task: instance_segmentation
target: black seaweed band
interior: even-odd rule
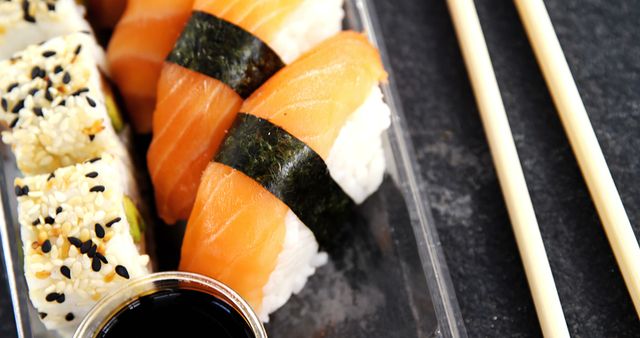
[[[281,128],[264,119],[249,114],[239,113],[214,160],[242,172],[256,181],[286,204],[313,233],[321,246],[325,247],[335,231],[331,227],[339,226],[349,210],[353,207],[354,203],[330,176],[328,168],[322,158],[304,143]]]
[[[167,58],[168,61],[219,80],[229,86],[244,99],[251,95],[255,90],[285,65],[277,54],[265,43],[247,31],[231,23],[204,12],[194,11],[170,54]]]

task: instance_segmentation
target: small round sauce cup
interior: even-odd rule
[[[174,336],[178,337],[207,336],[240,338],[245,337],[266,338],[267,334],[261,322],[248,303],[227,286],[213,279],[197,274],[181,272],[160,272],[132,280],[120,289],[99,301],[82,321],[75,334],[75,338],[98,338],[157,336]]]

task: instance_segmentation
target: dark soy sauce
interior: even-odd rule
[[[176,289],[172,290],[162,290],[139,298],[130,303],[109,320],[96,336],[101,338],[130,337],[224,337],[242,338],[255,337],[254,333],[242,315],[225,302],[209,294],[189,289]]]

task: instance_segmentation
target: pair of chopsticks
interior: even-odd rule
[[[497,173],[543,333],[546,337],[570,337],[530,197],[509,125],[497,82],[473,0],[448,0],[448,4],[479,109]],[[597,210],[637,312],[640,314],[640,248],[600,147],[548,14],[542,0],[514,0],[565,129]]]

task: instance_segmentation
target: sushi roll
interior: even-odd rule
[[[384,102],[378,84],[387,78],[377,51],[360,33],[344,32],[324,42],[273,76],[245,101],[217,154],[202,176],[194,207],[188,222],[181,252],[180,269],[210,276],[230,286],[249,302],[264,321],[268,320],[268,315],[280,307],[295,293],[299,292],[314,271],[328,259],[321,249],[330,245],[344,216],[353,205],[361,202],[378,188],[382,181],[385,167],[381,136],[390,124],[390,111]]]
[[[343,13],[341,0],[299,0],[295,1],[267,0],[262,1],[244,0],[210,1],[199,0],[194,3],[194,11],[164,65],[158,82],[157,103],[153,118],[153,139],[147,156],[150,176],[155,190],[156,204],[160,217],[168,223],[187,219],[192,208],[202,173],[219,146],[225,131],[230,127],[244,99],[286,64],[316,44],[340,31]]]
[[[140,253],[138,247],[141,243],[141,225],[136,215],[136,210],[128,196],[122,171],[117,159],[105,153],[102,157],[79,164],[58,169],[48,174],[15,179],[15,191],[18,201],[18,215],[24,255],[24,269],[31,301],[38,312],[42,321],[49,330],[56,330],[69,337],[85,315],[101,297],[118,288],[129,279],[148,273],[149,256]]]
[[[84,33],[74,33],[69,35],[53,38],[40,45],[33,45],[15,54],[8,60],[0,61],[0,121],[9,129],[2,133],[2,140],[13,148],[20,171],[27,175],[48,173],[60,167],[72,165],[108,152],[123,159],[127,158],[126,151],[115,130],[123,127],[116,106],[98,67],[103,62],[103,55],[91,36]]]
[[[23,49],[32,44],[36,44],[54,37],[82,31],[89,31],[90,27],[84,19],[85,9],[73,0],[8,0],[0,2],[0,60],[11,57],[14,53]]]

